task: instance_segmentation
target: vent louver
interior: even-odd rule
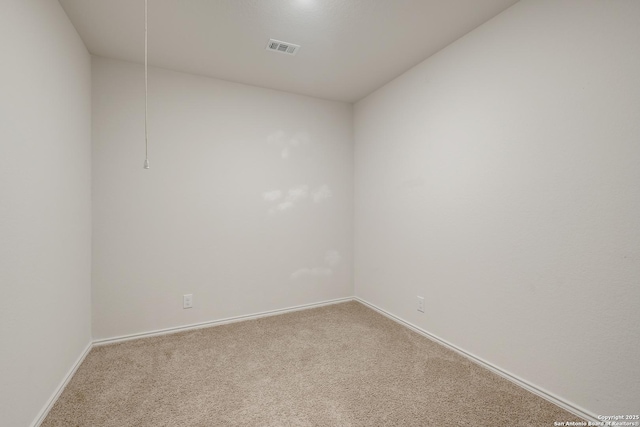
[[[291,43],[270,39],[266,49],[272,51],[286,54],[291,55],[295,55],[299,52],[300,46]]]

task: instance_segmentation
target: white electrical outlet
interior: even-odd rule
[[[417,297],[417,309],[418,311],[424,313],[425,311],[424,302],[424,297],[418,296]]]
[[[193,294],[186,294],[184,295],[183,296],[183,309],[193,308]]]

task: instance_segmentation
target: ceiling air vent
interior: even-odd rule
[[[270,39],[268,44],[266,50],[292,55],[296,55],[301,47],[291,43]]]

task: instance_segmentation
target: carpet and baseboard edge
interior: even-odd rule
[[[93,347],[93,343],[89,342],[78,358],[69,370],[44,406],[31,425],[31,427],[39,427],[46,417],[51,409],[54,405],[77,370]]]
[[[473,354],[468,352],[449,342],[405,320],[357,296],[352,299],[376,311],[384,316],[433,341],[450,349],[467,358],[473,362],[512,382],[524,389],[542,398],[587,421],[597,422],[599,421],[596,415],[545,390]]]
[[[320,307],[344,302],[353,301],[354,297],[345,297],[314,303],[306,304],[279,309],[271,310],[247,315],[243,315],[216,320],[146,332],[126,335],[110,338],[94,340],[87,344],[86,348],[82,352],[44,406],[31,425],[31,427],[39,427],[45,419],[50,411],[81,364],[94,346],[101,346],[136,339],[169,334],[226,324],[253,319]]]
[[[562,408],[571,413],[588,421],[599,421],[596,415],[549,392],[496,366],[417,326],[357,296],[353,296],[273,310],[194,324],[126,335],[110,338],[94,340],[87,345],[31,425],[31,427],[39,427],[81,364],[94,346],[101,346],[136,339],[175,333],[221,325],[314,308],[351,301],[356,301],[368,307],[407,328],[460,354],[475,363],[514,383],[522,388]]]
[[[103,339],[98,339],[93,341],[93,346],[98,346],[107,345],[130,340],[149,337],[169,334],[193,330],[243,321],[303,310],[351,301],[355,298],[351,297],[345,297],[314,303],[306,304],[245,315],[235,316],[212,321],[203,322],[176,327],[167,328],[146,332],[138,333]]]

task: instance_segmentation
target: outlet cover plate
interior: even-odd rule
[[[193,294],[186,294],[184,295],[183,296],[183,308],[185,309],[192,308],[193,306]]]

